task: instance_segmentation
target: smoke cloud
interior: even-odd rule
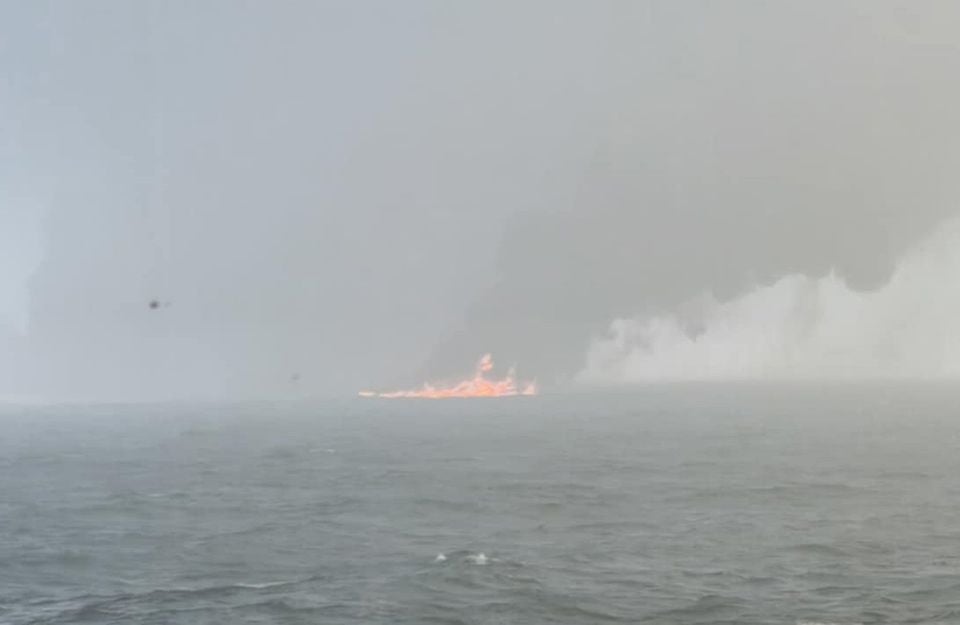
[[[589,349],[586,366],[578,376],[581,383],[603,385],[682,380],[949,378],[960,375],[960,219],[952,219],[901,258],[887,283],[873,291],[857,292],[833,271],[820,279],[800,274],[786,275],[771,284],[759,286],[727,301],[719,301],[708,293],[668,314],[618,319],[611,323],[608,336],[594,340]]]

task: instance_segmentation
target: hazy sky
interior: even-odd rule
[[[708,291],[720,302],[734,300],[794,273],[813,284],[833,268],[855,294],[884,287],[899,259],[956,212],[960,188],[960,5],[954,2],[476,2],[56,2],[0,0],[0,396],[66,399],[287,396],[352,392],[467,371],[486,350],[550,387],[598,373],[595,348],[612,321],[673,314]],[[608,381],[633,381],[643,370],[617,365]],[[623,346],[617,353],[634,363],[638,354]]]

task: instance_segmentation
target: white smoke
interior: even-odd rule
[[[787,275],[771,285],[760,286],[732,300],[720,302],[708,295],[692,301],[677,313],[613,321],[608,336],[593,341],[578,380],[589,385],[681,380],[936,378],[960,377],[960,218],[945,222],[937,231],[901,258],[886,286],[866,293],[852,290],[834,273],[818,279],[800,275]]]

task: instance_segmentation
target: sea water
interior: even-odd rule
[[[960,392],[947,386],[822,386],[810,384],[778,387],[737,385],[652,386],[627,393],[595,393],[492,400],[362,400],[264,403],[0,407],[0,623],[12,625],[86,623],[534,624],[539,623],[787,624],[810,623],[960,623]]]

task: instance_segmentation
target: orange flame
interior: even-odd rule
[[[522,396],[532,396],[537,394],[538,390],[535,382],[517,383],[514,368],[510,369],[506,377],[498,380],[486,379],[485,374],[493,370],[493,362],[491,354],[485,354],[478,362],[473,377],[459,382],[451,386],[439,387],[426,383],[420,389],[385,392],[361,391],[357,394],[361,397],[373,397],[390,399],[401,398],[411,398],[434,399]]]

